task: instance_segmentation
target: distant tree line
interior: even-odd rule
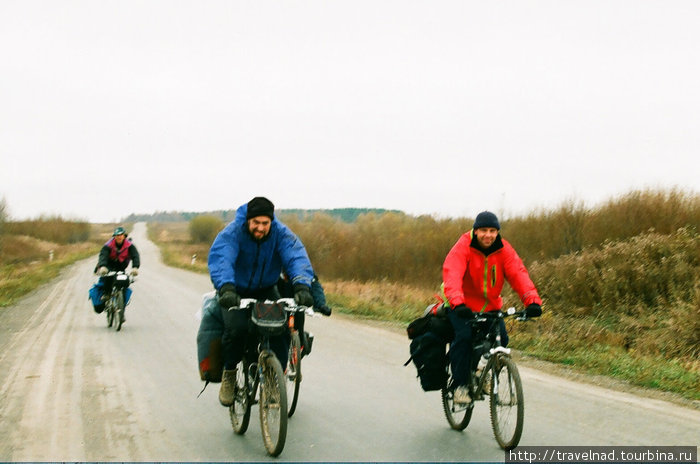
[[[236,210],[221,210],[201,212],[160,211],[149,214],[132,214],[121,220],[126,223],[141,222],[188,222],[196,217],[205,215],[219,218],[224,222],[230,222],[235,218]],[[372,213],[376,214],[393,213],[400,213],[400,210],[394,210],[378,208],[336,208],[332,209],[279,209],[275,213],[280,216],[296,216],[299,220],[308,219],[318,213],[326,214],[333,218],[349,223],[356,221],[360,215]]]

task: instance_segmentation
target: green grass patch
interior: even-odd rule
[[[67,254],[50,262],[39,263],[35,263],[28,265],[22,265],[12,264],[0,266],[0,307],[5,307],[10,305],[42,285],[57,277],[63,268],[80,260],[93,256],[99,252],[100,246],[94,245],[89,248]]]
[[[573,367],[577,370],[590,374],[606,376],[628,382],[633,385],[671,392],[692,400],[700,400],[700,372],[686,367],[675,361],[670,361],[660,356],[646,356],[628,352],[621,348],[603,345],[564,347],[559,343],[538,339],[521,339],[512,336],[510,346],[536,358]]]

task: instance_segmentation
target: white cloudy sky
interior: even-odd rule
[[[380,207],[443,216],[472,216],[485,208],[513,216],[575,198],[591,206],[636,188],[679,188],[700,192],[700,1],[591,0],[507,1],[318,0],[314,1],[46,1],[0,0],[0,196],[15,219],[50,214],[96,221],[118,220],[128,214],[170,210],[199,211],[234,208],[257,195],[266,195],[280,208]]]

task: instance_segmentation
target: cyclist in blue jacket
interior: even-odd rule
[[[229,406],[233,403],[234,388],[237,364],[241,361],[247,336],[248,316],[246,312],[238,310],[241,298],[270,299],[274,300],[280,298],[277,283],[282,270],[291,279],[295,300],[299,305],[312,306],[314,302],[310,291],[314,273],[305,248],[299,238],[285,225],[275,218],[273,202],[263,197],[256,197],[238,208],[235,219],[218,234],[210,249],[208,263],[211,280],[217,292],[224,324],[224,333],[222,337],[222,352],[224,364],[219,400],[222,405]],[[287,334],[271,338],[271,347],[284,367],[286,366],[289,341]]]

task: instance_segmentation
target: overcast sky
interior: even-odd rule
[[[572,198],[592,206],[636,188],[678,188],[700,192],[700,3],[696,1],[564,1],[385,1],[381,0],[257,1],[0,1],[0,194],[12,219],[22,219],[47,214],[98,222],[115,221],[129,214],[171,210],[200,211],[235,208],[258,194],[268,196],[278,208],[380,207],[440,216],[470,217],[487,208],[510,217],[541,208],[553,208]]]

